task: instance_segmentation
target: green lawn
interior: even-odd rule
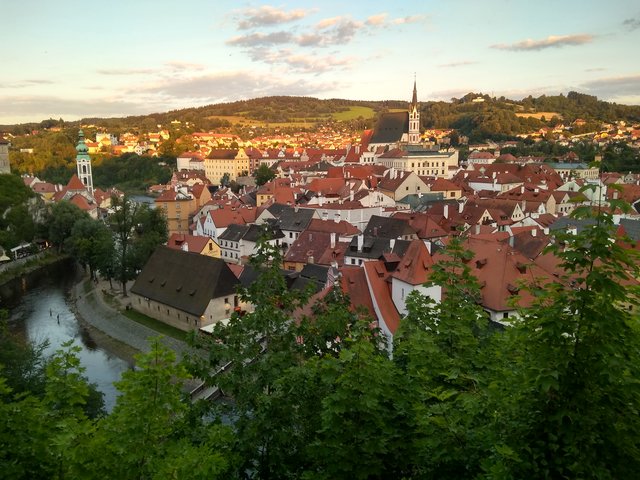
[[[347,121],[355,119],[361,116],[365,119],[373,118],[375,113],[373,108],[360,106],[351,106],[348,110],[332,114],[332,116],[335,120],[342,121]]]
[[[122,314],[133,320],[154,330],[163,335],[169,336],[181,341],[186,341],[188,333],[147,316],[135,310],[123,310]]]

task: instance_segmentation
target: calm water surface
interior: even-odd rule
[[[98,347],[95,343],[86,329],[81,326],[69,306],[63,285],[49,284],[36,287],[23,295],[18,305],[11,309],[11,321],[13,328],[23,333],[31,342],[40,343],[48,340],[49,344],[45,352],[48,356],[61,348],[63,343],[72,340],[72,344],[80,347],[79,356],[82,366],[86,369],[84,373],[91,383],[95,383],[97,387],[104,395],[105,406],[108,412],[112,410],[118,394],[113,382],[119,380],[122,372],[131,367],[127,362]]]

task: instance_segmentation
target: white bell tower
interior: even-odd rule
[[[76,148],[77,154],[76,158],[77,168],[77,173],[78,177],[91,195],[93,195],[94,191],[93,185],[91,165],[91,158],[88,153],[88,148],[85,142],[83,131],[81,129],[78,134],[79,138]]]
[[[414,77],[414,83],[412,100],[410,105],[409,112],[409,119],[408,142],[410,144],[420,144],[420,114],[418,109],[417,94],[416,81]]]

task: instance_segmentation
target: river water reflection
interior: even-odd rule
[[[13,329],[22,333],[32,342],[38,342],[48,341],[49,345],[45,352],[48,356],[61,348],[63,343],[72,340],[72,344],[80,347],[79,357],[82,365],[86,369],[84,373],[91,383],[95,383],[97,387],[104,395],[105,406],[108,412],[112,410],[118,394],[113,382],[119,380],[122,372],[129,368],[129,364],[123,360],[98,347],[93,340],[88,332],[79,322],[69,305],[63,285],[52,284],[48,283],[36,287],[23,295],[18,305],[11,309],[11,324]]]

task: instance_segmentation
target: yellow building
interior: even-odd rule
[[[238,149],[218,149],[212,150],[211,154],[204,160],[205,173],[206,177],[210,180],[213,185],[220,185],[222,179],[225,174],[229,174],[229,181],[235,181],[239,176],[248,175],[250,168],[250,160],[243,148]]]

